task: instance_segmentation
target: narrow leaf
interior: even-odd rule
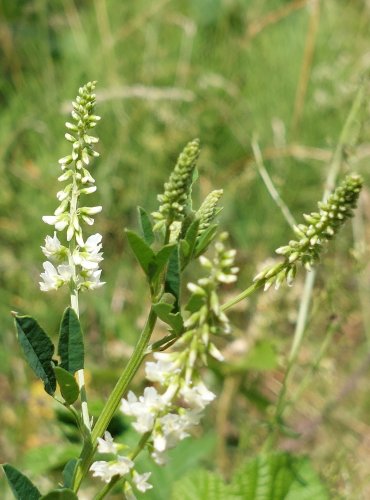
[[[75,311],[69,306],[65,311],[61,323],[60,328],[58,350],[61,360],[61,367],[73,374],[84,367],[84,351],[83,336],[79,320]]]
[[[76,494],[73,490],[69,489],[56,489],[41,497],[41,500],[78,500],[78,498]]]
[[[165,281],[165,292],[170,293],[175,297],[175,309],[176,313],[179,309],[181,281],[180,258],[179,249],[178,245],[171,254],[168,262],[168,266]]]
[[[15,468],[8,464],[4,464],[3,469],[10,486],[14,495],[17,500],[37,500],[41,498],[41,494],[39,491],[27,477]]]
[[[148,214],[142,207],[138,207],[138,217],[140,230],[143,237],[147,244],[150,245],[153,243],[154,239],[154,235],[151,222]]]
[[[76,401],[79,395],[79,388],[77,383],[72,373],[67,371],[61,367],[55,367],[54,370],[56,377],[57,381],[59,385],[62,396],[67,404],[71,405]]]
[[[153,279],[159,276],[160,274],[164,269],[167,264],[172,253],[176,247],[176,244],[169,244],[162,247],[159,251],[155,256],[155,261],[156,265],[155,272],[153,275]]]
[[[186,232],[184,240],[188,245],[184,246],[185,251],[183,251],[182,259],[182,269],[186,266],[192,258],[197,240],[198,231],[200,222],[199,219],[195,219],[190,225]]]
[[[63,477],[64,487],[68,488],[72,488],[73,486],[73,479],[76,466],[79,461],[78,459],[72,459],[68,461],[63,470]]]
[[[134,232],[126,229],[127,238],[131,248],[137,260],[147,276],[149,277],[153,275],[156,269],[155,254],[153,251],[143,239]]]
[[[48,394],[53,395],[56,387],[56,381],[53,369],[52,359],[54,352],[54,346],[48,336],[40,326],[35,319],[30,316],[21,316],[15,315],[15,321],[18,335],[18,339],[21,345],[28,363],[36,375],[43,381],[45,390]]]
[[[195,249],[195,257],[199,256],[205,252],[212,241],[215,238],[218,227],[218,224],[213,224],[205,230],[197,240],[196,246]]]
[[[173,305],[162,302],[159,303],[155,304],[154,303],[153,308],[160,319],[167,324],[172,328],[174,333],[178,335],[182,332],[183,328],[183,320],[179,311],[175,315],[171,312],[173,309]]]

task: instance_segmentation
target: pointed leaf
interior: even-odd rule
[[[64,489],[60,488],[62,489],[56,489],[43,496],[42,496],[40,500],[78,500],[78,498],[76,494],[73,490],[69,489]]]
[[[196,246],[195,249],[195,257],[199,256],[205,252],[212,241],[215,238],[218,227],[218,224],[213,224],[205,230],[197,240]]]
[[[61,322],[59,336],[58,352],[61,359],[61,367],[73,374],[84,367],[84,351],[83,336],[79,320],[75,311],[69,306],[65,311]]]
[[[15,468],[8,464],[4,464],[3,469],[10,486],[14,495],[17,500],[38,500],[41,498],[41,494],[39,491],[27,477]]]
[[[190,225],[186,232],[184,240],[186,244],[181,247],[182,253],[181,258],[182,264],[182,268],[184,268],[192,258],[197,240],[198,231],[200,222],[199,219],[195,219]]]
[[[165,292],[170,293],[175,297],[175,313],[179,310],[181,279],[180,260],[179,247],[177,246],[171,254],[168,262],[168,266],[165,281]]]
[[[156,266],[155,272],[152,277],[154,279],[160,275],[160,274],[164,269],[167,264],[172,253],[176,247],[176,244],[168,244],[161,248],[155,256],[155,260]]]
[[[140,231],[144,239],[148,245],[152,244],[154,240],[154,235],[151,221],[148,214],[142,207],[138,207],[138,215]]]
[[[68,461],[63,470],[63,477],[64,487],[68,488],[72,488],[73,486],[73,480],[74,474],[76,467],[77,463],[81,460],[76,459],[72,459]]]
[[[40,326],[35,319],[30,316],[21,316],[15,315],[15,321],[18,335],[18,339],[23,349],[26,358],[30,366],[36,375],[43,381],[45,390],[48,394],[53,395],[56,387],[56,381],[53,369],[52,359],[54,352],[54,346],[48,336]]]
[[[77,383],[72,373],[67,371],[61,367],[55,367],[54,370],[56,377],[57,381],[59,385],[62,396],[67,404],[71,405],[76,401],[79,395],[79,388]]]
[[[179,335],[183,329],[183,320],[179,311],[175,315],[171,312],[173,309],[173,305],[162,302],[156,304],[152,307],[160,319],[170,326],[173,330],[175,334]]]
[[[155,253],[153,251],[143,239],[134,232],[129,230],[126,230],[127,239],[134,254],[137,260],[147,276],[150,277],[152,276],[156,269]]]

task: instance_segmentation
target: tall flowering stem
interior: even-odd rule
[[[101,235],[97,233],[84,240],[82,224],[92,225],[94,221],[93,216],[101,211],[101,206],[88,207],[79,205],[81,195],[87,195],[96,192],[95,181],[88,169],[91,159],[100,155],[94,149],[94,145],[99,141],[97,137],[90,135],[90,130],[95,127],[100,117],[94,114],[95,102],[95,82],[90,82],[79,89],[78,95],[72,105],[71,122],[65,122],[68,131],[65,135],[66,140],[72,144],[72,153],[59,160],[62,172],[57,180],[66,184],[62,190],[57,193],[57,198],[60,203],[53,215],[43,217],[44,222],[55,227],[54,237],[47,236],[42,251],[49,260],[43,264],[44,271],[41,275],[40,287],[42,291],[56,290],[64,285],[69,285],[71,306],[79,318],[79,291],[99,288],[104,284],[100,279],[101,271],[98,264],[103,260],[101,250]],[[83,423],[90,431],[90,423],[84,377],[84,369],[77,371],[77,378],[80,391]],[[66,230],[66,246],[62,245],[56,233]]]
[[[318,211],[303,215],[308,224],[299,224],[293,228],[299,240],[291,240],[288,244],[277,249],[276,253],[284,256],[284,260],[277,264],[266,268],[255,276],[254,283],[240,294],[223,305],[221,309],[225,311],[249,296],[262,286],[266,290],[274,284],[275,288],[279,288],[281,284],[285,282],[289,285],[293,283],[297,270],[298,263],[303,265],[307,270],[311,270],[314,264],[318,261],[326,243],[334,238],[347,219],[351,218],[355,209],[363,183],[362,177],[356,174],[350,174],[343,181],[324,202],[318,202]]]

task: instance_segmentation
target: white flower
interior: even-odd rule
[[[136,417],[136,422],[133,423],[133,427],[141,434],[152,430],[157,415],[166,408],[166,403],[160,394],[159,395],[154,387],[146,387],[143,395],[138,398],[131,390],[128,394],[127,399],[122,398],[121,405],[121,410],[125,415]]]
[[[45,246],[41,247],[42,251],[46,257],[53,261],[60,262],[68,256],[68,252],[67,248],[62,245],[61,244],[57,236],[55,231],[53,237],[46,236],[45,241]]]
[[[146,378],[153,382],[158,382],[162,385],[165,385],[168,380],[181,371],[178,365],[178,361],[171,361],[169,355],[167,360],[160,359],[155,362],[146,362],[145,367]]]
[[[82,278],[81,279],[80,288],[93,290],[99,288],[105,284],[105,282],[101,282],[100,279],[101,274],[102,270],[92,270],[89,272],[85,272]]]
[[[43,263],[43,267],[45,272],[40,275],[44,282],[39,282],[41,291],[45,291],[56,290],[66,282],[70,281],[73,275],[73,271],[71,267],[67,265],[60,265],[57,269],[49,262],[47,261]]]
[[[209,403],[215,399],[216,395],[207,389],[207,388],[201,381],[198,384],[192,387],[185,385],[180,389],[180,393],[186,403],[191,407],[197,409],[204,409]]]
[[[62,213],[62,214],[54,216],[43,216],[42,219],[44,222],[50,225],[54,225],[57,231],[61,231],[65,229],[69,223],[69,214],[65,213]]]
[[[140,491],[144,493],[148,490],[153,488],[151,487],[154,487],[149,483],[147,481],[151,474],[151,472],[140,474],[135,471],[133,473],[133,480],[136,488]]]
[[[167,457],[164,452],[159,452],[156,450],[155,450],[150,454],[157,465],[164,465],[167,461]]]
[[[79,250],[76,249],[73,254],[73,260],[76,265],[81,265],[84,269],[89,270],[94,270],[98,269],[100,263],[103,259],[102,254],[100,251],[102,247],[101,242],[102,236],[98,233],[91,236],[87,239],[86,243],[82,243]]]
[[[115,443],[114,444],[113,438],[109,432],[105,430],[104,438],[98,438],[98,449],[99,453],[111,453],[116,454],[118,450],[119,446]]]
[[[122,476],[128,474],[130,470],[134,465],[132,461],[126,457],[122,456],[117,456],[117,460],[112,461],[108,462],[104,461],[97,461],[92,464],[89,471],[92,471],[94,477],[100,477],[104,482],[109,483],[113,477],[117,475]]]

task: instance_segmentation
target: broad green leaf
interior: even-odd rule
[[[15,315],[15,321],[18,335],[18,339],[23,349],[26,358],[30,366],[36,375],[43,381],[45,390],[48,394],[53,395],[56,387],[56,381],[53,366],[52,359],[54,352],[54,346],[48,336],[40,326],[35,319],[30,316],[21,316]]]
[[[204,470],[196,470],[175,483],[172,491],[171,500],[227,500],[229,498],[227,491],[227,487],[222,478],[214,473]]]
[[[175,334],[179,335],[183,329],[183,320],[179,311],[175,314],[172,313],[173,305],[161,302],[153,305],[154,312],[155,311],[159,318],[171,327]]]
[[[180,298],[181,278],[180,262],[179,247],[177,246],[171,254],[168,262],[168,266],[165,281],[165,292],[170,293],[176,298],[175,305],[176,312],[178,311],[179,307]]]
[[[141,207],[138,207],[138,217],[140,230],[143,237],[147,244],[150,245],[153,243],[154,239],[154,235],[151,222],[149,216],[145,210]]]
[[[73,481],[74,473],[76,466],[79,461],[78,459],[72,459],[68,461],[63,470],[63,477],[64,487],[67,488],[71,488],[73,485]]]
[[[218,226],[218,224],[214,224],[210,226],[209,226],[197,240],[194,255],[195,253],[195,257],[197,257],[201,255],[206,251],[208,247],[215,237],[217,232]]]
[[[72,374],[84,367],[84,349],[83,336],[79,320],[75,311],[69,306],[65,311],[61,322],[59,336],[58,352],[61,359],[61,367]]]
[[[155,256],[155,260],[156,266],[155,273],[153,273],[153,279],[159,276],[161,272],[165,269],[165,267],[169,261],[169,260],[177,245],[175,244],[169,244],[162,247]]]
[[[59,385],[62,396],[67,404],[71,405],[76,401],[79,395],[79,388],[77,383],[72,373],[71,373],[60,367],[55,367],[54,370],[56,377],[57,381]]]
[[[62,489],[56,489],[52,491],[41,497],[41,500],[78,500],[76,493],[72,492],[74,491],[70,489],[66,489],[60,488]]]
[[[41,494],[39,491],[27,477],[15,468],[8,464],[4,464],[3,469],[10,486],[14,495],[17,500],[37,500],[41,498]]]
[[[139,236],[135,232],[128,230],[126,230],[127,239],[134,254],[137,260],[147,276],[150,277],[153,275],[156,270],[156,263],[155,254],[148,244]]]

